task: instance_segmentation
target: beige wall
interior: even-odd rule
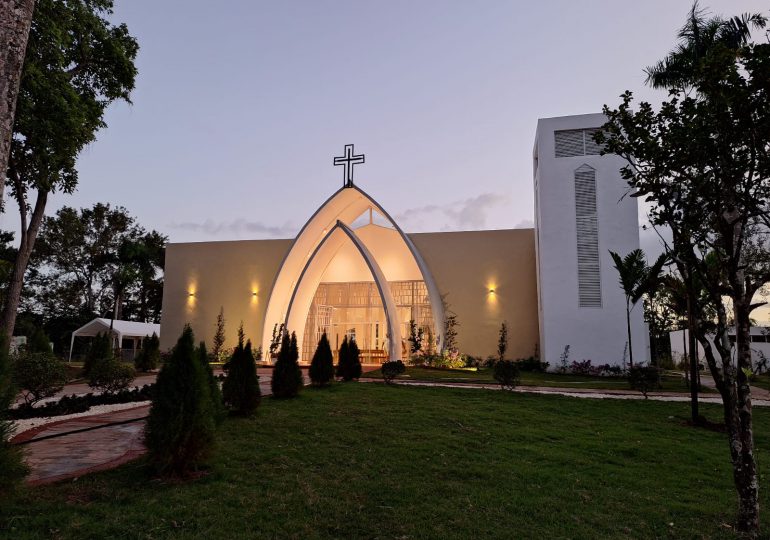
[[[534,233],[532,229],[410,234],[411,238],[430,268],[439,289],[459,319],[459,344],[462,352],[484,357],[495,353],[500,324],[505,319],[509,326],[509,356],[513,358],[531,356],[538,338],[535,267]],[[292,244],[290,240],[241,241],[170,244],[167,249],[160,347],[165,350],[173,346],[186,322],[191,324],[197,339],[211,343],[220,306],[225,308],[227,346],[234,346],[238,324],[243,321],[246,334],[255,343],[261,336],[269,290],[283,258]],[[488,293],[492,286],[495,294]]]
[[[456,313],[459,324],[458,341],[461,352],[483,357],[496,353],[500,325],[504,320],[508,322],[509,344],[508,356],[513,359],[532,355],[538,339],[538,325],[534,235],[534,229],[503,230],[412,234],[411,238],[430,268],[439,289],[450,309]],[[494,287],[494,294],[488,291]]]
[[[195,333],[196,340],[205,340],[210,348],[215,329],[217,315],[223,306],[226,323],[226,346],[232,346],[236,343],[238,326],[242,320],[246,336],[258,345],[260,339],[269,292],[282,260],[291,245],[291,240],[254,240],[187,243],[172,243],[167,246],[165,265],[165,277],[161,326],[161,350],[167,350],[175,344],[185,323],[190,323]]]

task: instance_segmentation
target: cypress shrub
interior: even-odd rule
[[[337,377],[341,378],[345,381],[349,381],[360,378],[362,371],[362,367],[360,361],[360,351],[354,339],[347,340],[347,335],[343,340],[339,353],[339,359],[337,369]]]
[[[349,349],[349,374],[350,379],[359,379],[362,374],[362,366],[360,360],[360,351],[357,345],[356,340],[352,338],[349,343],[348,349]]]
[[[215,424],[220,424],[224,419],[226,411],[223,401],[223,396],[210,364],[205,342],[201,341],[197,350],[197,356],[203,368],[206,377],[214,415]]]
[[[0,494],[8,491],[18,483],[26,473],[27,469],[22,460],[22,454],[19,446],[13,446],[8,443],[13,433],[13,427],[7,416],[9,408],[15,400],[16,394],[16,389],[13,383],[12,366],[9,351],[8,341],[4,336],[0,336],[0,472]]]
[[[112,356],[111,338],[105,333],[98,333],[92,340],[85,357],[83,369],[83,376],[88,377],[90,374],[92,368],[95,364],[98,361]]]
[[[309,369],[309,375],[312,383],[317,386],[325,386],[331,383],[334,376],[333,356],[326,332],[324,332],[319,341]]]
[[[140,371],[144,372],[148,372],[157,368],[160,360],[160,348],[159,339],[156,333],[153,333],[152,336],[146,336],[142,341],[142,346],[139,355],[134,359],[135,368]]]
[[[247,416],[252,415],[260,403],[261,399],[261,394],[250,340],[245,344],[240,340],[229,361],[229,369],[223,385],[223,396],[225,405],[229,408],[232,413]]]
[[[341,345],[338,351],[338,363],[336,369],[336,377],[344,380],[348,380],[347,375],[350,370],[349,365],[349,349],[347,336],[345,336]]]
[[[190,326],[186,325],[168,361],[164,363],[158,375],[150,412],[145,431],[145,438],[150,462],[161,475],[184,475],[204,461],[211,453],[215,439],[215,426],[214,415],[208,382],[194,346],[194,336]]]
[[[297,396],[302,386],[302,377],[301,370],[298,364],[298,354],[296,336],[293,331],[290,338],[288,332],[284,332],[280,349],[276,363],[274,367],[271,383],[271,388],[273,396],[277,398],[289,398]]]

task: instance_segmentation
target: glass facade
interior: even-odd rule
[[[387,322],[377,285],[373,282],[320,283],[315,293],[306,321],[301,358],[302,362],[310,362],[316,346],[323,332],[327,333],[336,362],[338,350],[345,336],[355,339],[361,352],[361,363],[380,363],[386,360],[388,339]],[[433,319],[427,289],[423,280],[389,282],[395,302],[402,333],[402,349],[405,357],[408,349],[409,321],[413,320],[428,335],[433,327]]]

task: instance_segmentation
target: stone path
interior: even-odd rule
[[[74,478],[93,472],[110,469],[137,458],[145,453],[142,437],[145,423],[143,419],[149,412],[149,404],[139,404],[132,408],[53,421],[18,434],[12,442],[23,444],[24,458],[32,471],[26,480],[34,486]],[[542,387],[519,387],[514,391],[524,393],[553,394],[580,398],[601,399],[644,399],[639,393],[626,390],[609,390],[573,389]],[[484,389],[499,390],[499,385],[471,383],[449,383],[399,380],[398,385]],[[649,393],[649,400],[666,401],[689,401],[689,394],[659,393]],[[770,405],[770,392],[753,387],[753,405],[762,407]],[[260,385],[263,397],[270,394],[271,369],[259,369]],[[83,383],[66,386],[61,394],[87,393],[91,390]],[[719,395],[700,395],[701,403],[721,403]],[[154,382],[155,375],[143,375],[137,382],[142,385]],[[361,382],[382,383],[382,379],[369,379],[363,378]]]

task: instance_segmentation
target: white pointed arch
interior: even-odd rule
[[[323,238],[307,261],[299,277],[290,299],[285,320],[286,328],[297,331],[298,350],[303,350],[303,346],[305,321],[315,293],[325,269],[344,242],[350,241],[359,253],[368,267],[380,295],[387,323],[388,357],[392,360],[401,359],[401,326],[399,322],[395,303],[389,285],[381,268],[364,243],[353,230],[339,220]]]
[[[274,325],[282,323],[286,320],[290,302],[303,270],[312,254],[338,221],[348,225],[369,208],[372,208],[387,220],[398,233],[411,254],[426,285],[434,323],[433,333],[437,338],[436,343],[439,350],[443,347],[444,309],[440,293],[427,265],[414,244],[382,206],[356,185],[341,188],[322,204],[305,224],[298,234],[284,258],[271,288],[270,298],[265,313],[262,341],[263,351],[269,351]],[[295,330],[304,330],[304,326]]]

